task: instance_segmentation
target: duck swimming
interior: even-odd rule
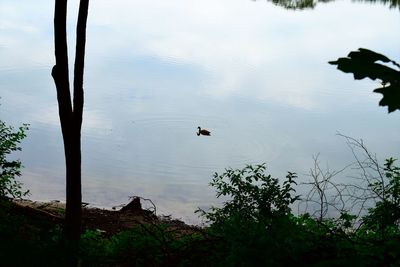
[[[205,129],[201,129],[201,128],[199,125],[197,135],[199,136],[201,135],[210,136],[210,131],[209,131]]]

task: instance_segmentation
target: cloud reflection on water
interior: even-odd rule
[[[319,6],[315,9],[300,12],[288,11],[261,1],[151,1],[123,1],[113,2],[98,0],[91,3],[89,14],[85,80],[86,98],[83,129],[83,177],[85,201],[108,207],[126,201],[127,196],[135,194],[153,199],[161,210],[194,221],[193,209],[214,202],[212,190],[206,186],[214,171],[221,171],[226,167],[241,167],[247,163],[267,162],[274,176],[284,176],[286,171],[306,172],[312,163],[311,155],[319,152],[334,166],[341,167],[351,159],[344,142],[333,135],[339,130],[346,134],[363,138],[371,145],[371,150],[386,156],[398,154],[399,113],[389,115],[377,105],[379,96],[370,93],[377,83],[369,81],[356,81],[336,70],[326,63],[361,46],[370,48],[394,58],[400,58],[400,33],[397,29],[400,13],[381,6],[360,5],[342,1]],[[0,3],[0,78],[2,119],[11,123],[28,122],[32,125],[21,156],[26,167],[23,180],[33,193],[32,198],[63,198],[63,152],[58,122],[55,89],[49,72],[53,63],[52,8],[46,1],[6,1]],[[212,129],[212,137],[207,139],[194,135],[198,125]],[[76,0],[71,10],[69,42],[74,43],[73,27],[76,11]],[[75,53],[72,45],[69,54]]]

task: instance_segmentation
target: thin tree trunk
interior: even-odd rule
[[[71,100],[68,69],[67,36],[66,28],[67,8],[67,0],[55,0],[54,28],[56,65],[53,68],[52,75],[56,85],[60,119],[63,138],[66,166],[66,212],[64,234],[67,240],[76,243],[79,241],[81,229],[81,204],[82,200],[81,187],[81,130],[84,100],[83,87],[84,60],[85,50],[86,28],[89,0],[81,0],[79,10],[77,26],[77,38],[74,77],[73,107]]]

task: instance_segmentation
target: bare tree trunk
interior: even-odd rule
[[[85,50],[86,28],[89,0],[81,0],[79,10],[77,26],[77,36],[74,78],[73,107],[72,105],[69,80],[68,65],[67,38],[66,24],[67,12],[67,0],[55,0],[54,28],[55,46],[55,53],[56,63],[52,71],[52,75],[56,85],[60,119],[63,138],[66,166],[66,213],[64,233],[66,238],[70,241],[75,242],[79,241],[81,229],[81,204],[82,200],[81,187],[81,130],[84,100],[83,87],[84,60]]]

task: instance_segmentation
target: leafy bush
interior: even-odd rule
[[[357,216],[344,211],[336,218],[315,218],[307,213],[298,215],[292,214],[290,207],[300,197],[295,195],[294,189],[296,174],[289,172],[283,183],[265,173],[266,165],[247,166],[241,170],[228,169],[221,175],[215,174],[211,184],[217,189],[217,197],[224,196],[228,199],[220,208],[214,207],[209,211],[197,210],[209,220],[210,225],[197,231],[180,232],[166,223],[157,222],[145,224],[139,223],[132,228],[107,237],[97,230],[87,230],[81,237],[79,251],[80,266],[235,266],[361,266],[400,266],[400,230],[398,224],[400,170],[395,164],[395,159],[387,159],[384,170],[387,181],[370,183],[370,189],[385,197],[372,208],[358,227],[354,227]],[[28,218],[17,218],[0,213],[0,239],[5,241],[0,243],[0,256],[5,266],[62,266],[68,263],[65,256],[59,227],[48,232],[49,226],[42,227],[38,224],[26,223]],[[15,255],[23,249],[23,258]]]
[[[222,175],[215,173],[213,180],[210,184],[216,188],[217,197],[224,196],[229,197],[221,208],[214,207],[208,212],[200,209],[196,211],[206,218],[210,224],[209,231],[211,235],[219,239],[218,246],[213,250],[217,260],[211,266],[281,266],[293,264],[302,254],[305,247],[297,245],[307,236],[298,235],[302,232],[303,224],[298,224],[291,213],[290,205],[300,198],[297,196],[293,196],[296,174],[289,172],[281,186],[279,180],[265,173],[266,168],[265,164],[253,166],[249,165],[240,170],[227,169]]]
[[[297,177],[295,173],[289,172],[281,186],[278,179],[264,173],[266,169],[265,163],[257,166],[248,165],[241,170],[228,169],[222,174],[215,173],[212,182],[209,184],[217,189],[217,197],[224,196],[229,196],[230,200],[224,203],[223,208],[212,207],[210,212],[206,212],[200,208],[196,212],[207,218],[210,222],[214,224],[225,221],[226,219],[236,217],[248,220],[260,221],[267,218],[271,218],[277,215],[285,215],[291,213],[290,205],[300,198],[297,196],[292,197],[292,193],[296,190],[292,187],[297,183],[293,180]]]
[[[281,186],[277,179],[265,174],[265,164],[256,166],[247,166],[241,170],[234,170],[230,169],[221,175],[215,174],[211,184],[217,191],[217,197],[224,196],[229,199],[220,208],[212,207],[210,211],[198,210],[209,221],[210,225],[207,229],[209,236],[215,240],[213,249],[207,254],[210,260],[210,266],[345,266],[396,266],[400,261],[400,230],[390,221],[390,227],[385,227],[385,240],[378,231],[366,227],[352,228],[357,217],[343,210],[338,218],[320,219],[314,218],[308,214],[295,215],[291,213],[290,205],[300,198],[293,195],[296,175],[290,172]],[[380,189],[385,190],[388,202],[395,206],[398,200],[398,170],[393,164],[394,160],[388,160],[386,164],[386,176],[391,182],[386,184]],[[374,223],[385,223],[381,216],[376,216],[378,211],[387,211],[388,207],[380,208],[379,203],[376,207],[370,210],[369,219]],[[395,208],[391,205],[389,213],[393,216]]]
[[[28,194],[30,192],[21,190],[21,183],[15,180],[16,177],[21,175],[21,168],[22,166],[20,160],[8,160],[7,157],[9,154],[15,151],[22,150],[18,145],[24,137],[26,137],[25,131],[29,129],[27,123],[22,126],[15,132],[12,126],[7,126],[4,122],[0,120],[0,198],[8,197],[19,198]]]
[[[376,230],[383,231],[387,228],[398,228],[400,224],[400,167],[394,165],[396,159],[390,158],[386,160],[384,166],[385,176],[387,180],[378,181],[368,185],[373,191],[378,193],[381,197],[380,201],[378,201],[375,207],[369,209],[369,213],[363,218],[363,222],[366,227],[371,230]]]
[[[175,231],[170,229],[164,224],[138,224],[131,229],[120,232],[110,237],[103,236],[99,231],[88,230],[81,236],[80,249],[80,257],[82,260],[82,266],[209,266],[211,258],[203,256],[211,253],[212,243],[202,242],[206,240],[201,235],[194,233],[182,235],[178,235]]]

